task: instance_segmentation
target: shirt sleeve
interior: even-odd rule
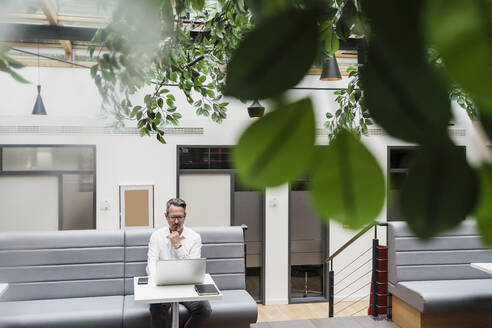
[[[156,268],[156,262],[158,261],[159,257],[159,251],[157,237],[156,232],[153,232],[151,236],[148,247],[148,255],[147,266],[146,268],[147,274],[152,276],[155,274]]]
[[[175,249],[177,256],[180,259],[197,259],[201,257],[201,249],[202,245],[200,236],[198,237],[189,249],[184,245],[177,249]]]

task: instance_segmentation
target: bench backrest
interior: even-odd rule
[[[90,230],[43,232],[0,232],[0,283],[9,283],[9,288],[0,301],[8,301],[122,295],[133,294],[133,276],[146,275],[147,249],[152,229],[137,229],[112,231]],[[211,274],[220,289],[245,289],[244,243],[242,227],[202,227],[204,228],[192,228],[202,236],[202,257],[207,257],[207,272]]]
[[[123,274],[124,270],[123,258],[124,250],[124,231],[116,231],[80,230],[81,231],[29,232],[6,232],[0,233],[0,282],[9,282],[9,288],[2,297],[0,301],[28,300],[96,296],[123,295],[124,286]]]
[[[223,290],[238,289],[245,289],[244,241],[242,228],[237,226],[231,227],[193,227],[193,230],[200,234],[202,239],[202,257],[207,257],[207,265],[206,272],[210,273],[219,288]],[[146,275],[147,253],[149,239],[153,230],[149,229],[143,230],[126,230],[125,271],[125,275],[127,278],[125,286],[125,294],[133,294],[133,277],[136,276]]]
[[[458,227],[444,233],[427,241],[421,241],[409,229],[406,222],[388,222],[388,280],[393,284],[402,281],[441,280],[468,279],[491,279],[491,275],[471,267],[469,263],[478,262],[492,262],[492,250],[486,247],[476,229],[476,222],[472,220],[466,220]]]

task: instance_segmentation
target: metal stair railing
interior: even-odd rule
[[[387,260],[378,258],[380,248],[377,232],[377,226],[387,226],[387,223],[379,223],[375,222],[366,226],[324,261],[329,265],[328,285],[329,317],[335,317],[335,305],[349,299],[356,293],[371,285],[372,289],[371,293],[358,298],[342,308],[337,310],[337,313],[347,310],[372,295],[372,307],[371,309],[373,318],[379,318],[378,313],[380,308],[387,308],[386,314],[386,319],[391,319],[391,307],[390,298],[388,293],[384,294],[379,294],[380,286],[388,283],[378,281],[380,272],[381,274],[387,271],[378,269],[378,262]],[[352,244],[374,227],[374,237],[372,241],[372,245],[366,249],[348,264],[346,265],[335,274],[333,264],[334,259]],[[337,292],[340,293],[350,287],[355,282],[359,282],[372,273],[371,281],[364,284],[356,290],[345,296],[336,302],[334,301],[335,297],[335,288],[350,277],[358,277],[350,281]],[[335,283],[335,277],[340,276],[340,273],[344,272],[360,259],[362,259],[355,269],[346,274]],[[384,306],[378,305],[378,297],[382,296],[388,297],[388,305]],[[359,270],[372,261],[372,266],[371,270],[362,273]],[[364,310],[368,311],[368,305],[356,310],[349,315],[351,316],[356,315]],[[372,256],[366,259],[364,258],[369,252]]]

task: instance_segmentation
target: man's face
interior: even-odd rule
[[[165,215],[168,222],[169,228],[172,231],[176,231],[180,233],[182,232],[185,219],[186,215],[185,211],[183,207],[171,205],[168,211]]]

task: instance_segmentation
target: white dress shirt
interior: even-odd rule
[[[182,246],[177,249],[174,248],[170,239],[170,234],[169,227],[164,227],[153,232],[150,239],[148,247],[148,258],[146,271],[148,275],[155,275],[156,263],[158,260],[181,259],[195,259],[201,257],[201,248],[202,244],[200,235],[191,229],[183,226],[183,230],[180,236]]]

